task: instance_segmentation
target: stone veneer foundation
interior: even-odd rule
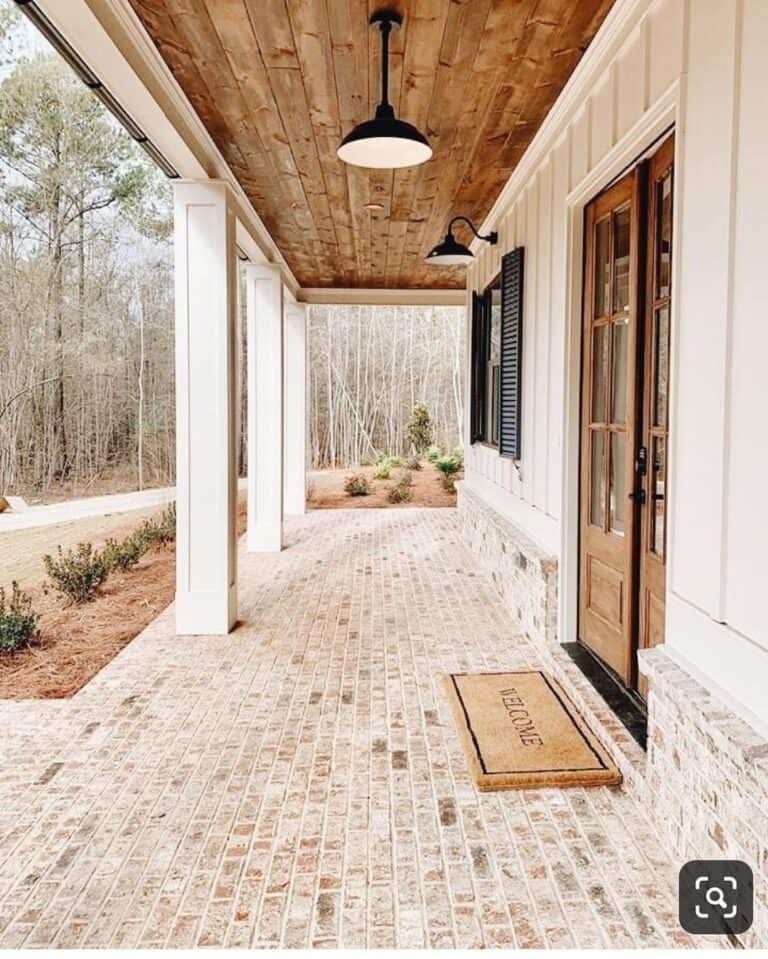
[[[682,862],[692,859],[740,859],[752,867],[755,880],[755,918],[751,930],[738,939],[747,948],[768,947],[768,741],[738,717],[670,657],[662,647],[639,653],[640,670],[649,682],[648,715],[648,754],[646,775],[654,815]]]
[[[530,639],[544,643],[557,642],[557,558],[547,553],[485,503],[463,483],[458,484],[458,507],[463,533],[472,549],[490,574],[498,591],[519,624],[522,632]]]
[[[640,670],[649,682],[647,755],[637,744],[559,644],[557,634],[557,557],[549,555],[461,482],[458,503],[463,533],[524,633],[540,650],[543,664],[552,670],[591,727],[596,731],[623,773],[625,786],[640,800],[682,864],[692,859],[738,858],[750,864],[755,874],[755,919],[751,931],[739,937],[738,944],[752,948],[768,944],[768,743],[668,656],[662,647],[640,653]]]

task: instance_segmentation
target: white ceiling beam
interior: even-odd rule
[[[401,305],[424,306],[466,306],[466,290],[397,289],[316,288],[300,288],[297,295],[299,302],[318,305]]]

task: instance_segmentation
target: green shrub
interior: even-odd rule
[[[37,632],[37,625],[39,617],[33,610],[31,598],[19,588],[18,583],[14,581],[11,588],[11,594],[8,599],[4,588],[0,587],[0,653],[17,651],[26,648],[34,638]]]
[[[461,447],[456,447],[451,454],[459,463],[462,467],[464,463],[464,449]]]
[[[418,471],[422,469],[421,459],[417,456],[412,456],[406,460],[405,464],[407,469],[411,471]]]
[[[460,470],[462,464],[462,460],[456,456],[455,451],[454,453],[446,454],[437,459],[434,465],[446,476],[452,476]]]
[[[434,464],[438,460],[442,454],[440,448],[436,446],[429,446],[425,452],[425,455],[428,461]]]
[[[433,430],[431,416],[428,407],[422,403],[417,403],[413,409],[412,416],[408,428],[408,437],[417,455],[422,453],[432,444]]]
[[[368,479],[362,474],[352,474],[346,477],[344,488],[345,492],[351,496],[365,496],[370,494],[370,485]]]
[[[91,601],[100,585],[104,582],[111,571],[111,567],[105,553],[95,550],[91,543],[80,543],[77,547],[66,552],[59,545],[55,559],[50,555],[43,556],[45,568],[53,587],[70,599],[73,603],[82,604]]]
[[[176,507],[175,502],[167,506],[158,517],[149,519],[144,522],[135,535],[142,540],[145,547],[144,551],[153,547],[165,547],[174,542],[176,538]]]
[[[147,550],[149,545],[139,530],[119,543],[113,539],[107,540],[104,551],[105,557],[111,569],[117,568],[124,572],[136,565]]]
[[[412,490],[413,480],[410,473],[406,470],[395,485],[391,487],[388,493],[388,499],[390,503],[398,503],[411,501],[412,495]]]
[[[402,465],[402,460],[398,457],[383,456],[378,461],[374,469],[374,478],[384,480],[389,479],[392,469]]]

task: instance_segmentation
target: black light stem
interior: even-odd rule
[[[478,232],[471,221],[466,216],[455,216],[450,222],[448,228],[448,233],[451,234],[452,232],[453,225],[458,222],[463,222],[467,224],[474,235],[479,239],[490,243],[493,245],[497,243],[498,239],[498,234],[494,231],[487,235],[483,235]]]
[[[389,89],[389,38],[391,30],[391,23],[387,21],[382,21],[380,27],[382,38],[382,59],[381,74],[382,78],[381,101],[382,105],[389,106],[389,101],[388,95]]]

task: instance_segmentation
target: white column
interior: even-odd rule
[[[288,304],[285,309],[284,400],[284,509],[285,515],[301,515],[306,512],[306,442],[307,348],[306,307],[301,304]]]
[[[270,265],[247,264],[246,269],[248,380],[248,523],[247,544],[249,552],[276,552],[282,549],[283,481],[283,285],[278,268]]]
[[[174,185],[175,259],[177,480],[176,626],[178,634],[227,634],[237,618],[235,376],[235,324],[236,276],[235,222],[230,189],[223,181],[180,181]]]

